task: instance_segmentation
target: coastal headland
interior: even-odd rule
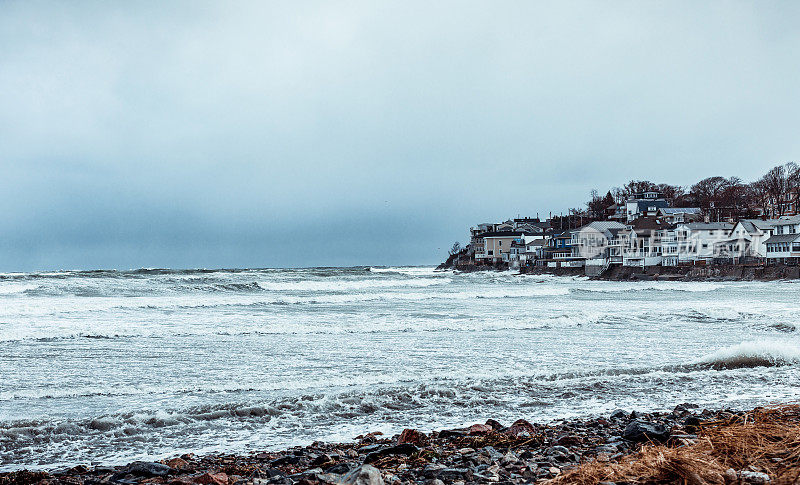
[[[787,405],[742,411],[701,409],[694,404],[678,404],[671,412],[643,413],[620,409],[607,416],[556,421],[548,424],[534,424],[522,419],[510,424],[490,420],[462,428],[429,432],[407,429],[392,438],[373,432],[356,437],[354,442],[339,444],[316,442],[308,446],[276,451],[254,451],[247,455],[212,454],[204,456],[188,454],[155,462],[136,462],[123,466],[80,466],[58,471],[22,471],[0,474],[0,484],[177,484],[248,485],[285,484],[319,485],[444,484],[514,484],[545,483],[554,484],[639,483],[741,484],[796,483],[800,470],[800,405]]]

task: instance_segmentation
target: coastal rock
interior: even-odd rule
[[[467,474],[468,470],[465,468],[445,468],[437,472],[437,478],[444,481],[449,482],[454,480],[463,478]]]
[[[508,434],[516,438],[529,438],[535,435],[535,429],[532,424],[522,418],[513,423],[506,432]]]
[[[770,483],[771,479],[766,473],[758,472],[747,470],[742,470],[739,475],[742,483],[756,485],[764,485]]]
[[[555,442],[557,445],[566,446],[576,446],[582,444],[582,438],[578,436],[565,434],[559,437]]]
[[[384,481],[379,470],[372,466],[365,464],[349,473],[342,478],[341,483],[343,485],[384,485]]]
[[[181,470],[188,467],[189,463],[185,460],[181,458],[177,457],[166,461],[166,465],[176,470]]]
[[[485,424],[490,427],[494,430],[499,432],[504,430],[506,427],[497,421],[493,419],[488,419]]]
[[[610,415],[610,419],[615,420],[628,418],[628,413],[625,411],[621,409],[617,409]]]
[[[472,436],[479,435],[484,435],[489,433],[494,430],[490,425],[482,424],[475,424],[470,426],[468,430],[468,434]]]
[[[385,456],[392,455],[412,455],[420,450],[412,444],[406,443],[378,450],[368,454],[363,462],[366,464],[371,463]]]
[[[343,462],[334,465],[330,467],[325,470],[326,473],[340,474],[345,474],[350,471],[351,467],[348,463]]]
[[[400,435],[398,439],[398,444],[411,444],[417,446],[423,446],[425,442],[427,437],[422,433],[414,429],[404,429]]]
[[[173,469],[169,466],[161,463],[151,462],[133,462],[127,467],[126,472],[133,475],[148,477],[166,476]]]
[[[670,433],[663,425],[650,423],[639,419],[633,419],[626,427],[622,434],[622,438],[634,442],[643,442],[652,441],[665,442],[669,437]]]
[[[208,485],[228,485],[228,476],[224,473],[214,473],[208,472],[193,478],[194,483]]]

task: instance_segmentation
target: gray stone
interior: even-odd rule
[[[160,463],[152,462],[133,462],[127,468],[127,473],[139,476],[164,476],[170,473],[173,469],[168,466]]]
[[[652,441],[665,442],[669,437],[670,433],[663,425],[650,423],[639,419],[633,419],[626,427],[622,434],[622,438],[635,442],[643,442]]]
[[[379,470],[374,467],[365,464],[354,470],[343,477],[341,481],[341,485],[384,485],[384,481]]]
[[[756,485],[763,485],[768,483],[771,481],[769,476],[765,473],[746,470],[740,471],[740,478],[743,483],[751,484]]]

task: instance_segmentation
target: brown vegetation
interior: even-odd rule
[[[770,477],[772,484],[800,484],[800,405],[785,405],[771,408],[759,408],[728,420],[702,423],[696,441],[692,444],[679,447],[652,444],[643,446],[641,450],[616,462],[595,460],[563,474],[550,481],[551,484],[595,484],[606,481],[632,483],[683,483],[695,485],[714,484],[749,483],[746,476],[763,472]]]

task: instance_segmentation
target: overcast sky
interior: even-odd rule
[[[593,187],[602,191],[635,178],[685,185],[714,174],[753,180],[774,165],[800,158],[800,2],[463,2],[369,1],[359,2],[126,2],[0,2],[0,271],[51,269],[166,267],[230,267],[431,264],[440,261],[454,240],[466,241],[469,225],[517,216],[556,213],[585,203]]]

